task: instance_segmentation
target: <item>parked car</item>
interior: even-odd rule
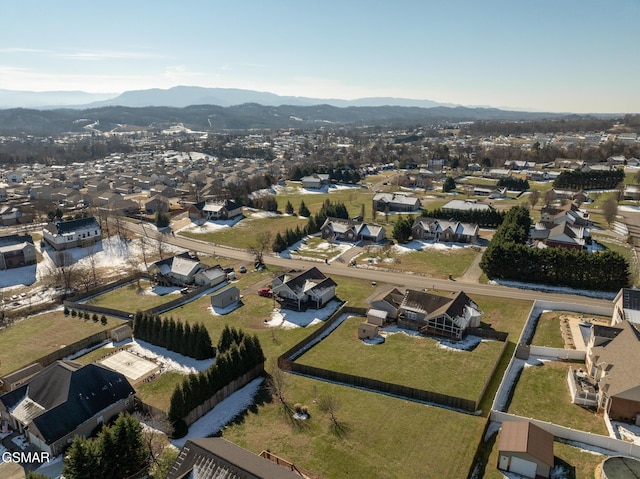
[[[263,288],[258,289],[258,293],[260,296],[267,297],[273,297],[273,292],[271,288],[267,287],[263,287]]]
[[[239,268],[239,272],[244,274],[245,273],[247,272],[246,268],[244,265]]]

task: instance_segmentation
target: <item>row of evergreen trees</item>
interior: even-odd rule
[[[481,209],[467,210],[457,210],[436,208],[431,210],[425,209],[421,212],[423,216],[439,219],[446,219],[448,220],[453,218],[458,221],[476,224],[481,227],[498,227],[503,221],[505,216],[505,212],[496,210],[492,208],[480,210]]]
[[[177,321],[172,318],[162,318],[137,311],[133,324],[133,333],[136,338],[184,355],[200,360],[214,357],[215,353],[209,333],[202,323],[191,325],[186,322]]]
[[[508,211],[502,224],[498,229],[482,257],[480,265],[482,269],[489,277],[503,279],[572,287],[576,288],[614,291],[628,285],[629,275],[628,262],[619,254],[609,250],[601,252],[590,253],[585,250],[570,249],[558,247],[541,249],[527,245],[531,222],[528,210],[522,206],[515,206]]]
[[[623,169],[616,169],[609,171],[564,171],[555,179],[553,184],[554,188],[577,190],[582,189],[611,189],[616,188],[619,184],[623,182],[625,174]]]
[[[186,432],[186,426],[182,419],[191,411],[213,396],[227,385],[251,370],[256,366],[264,363],[265,357],[257,336],[249,336],[243,332],[227,325],[222,332],[217,346],[218,352],[215,362],[205,371],[189,374],[174,390],[171,396],[168,414],[168,418],[174,426],[175,437],[182,437]]]
[[[500,178],[497,183],[497,187],[505,187],[509,189],[509,190],[526,191],[528,190],[530,185],[526,179],[515,177],[509,176],[511,177]]]
[[[298,226],[294,229],[286,228],[284,235],[278,231],[272,245],[272,250],[278,254],[297,242],[303,239],[306,235],[310,235],[319,232],[327,218],[332,217],[345,219],[349,219],[349,213],[344,203],[340,202],[332,203],[328,198],[323,204],[320,210],[313,215],[309,214],[307,224],[302,229]]]

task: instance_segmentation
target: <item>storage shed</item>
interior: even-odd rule
[[[358,328],[358,337],[360,340],[367,339],[374,339],[378,334],[379,330],[379,326],[366,322],[361,322]]]
[[[228,307],[236,303],[240,300],[240,292],[238,288],[232,285],[231,287],[220,290],[211,295],[211,306],[214,308],[223,309]]]
[[[519,474],[525,477],[534,479],[538,477],[549,478],[551,470],[554,464],[554,455],[553,448],[554,436],[549,432],[527,421],[503,421],[501,433],[500,431],[498,469]]]

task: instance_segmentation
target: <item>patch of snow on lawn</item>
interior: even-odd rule
[[[453,251],[470,246],[461,243],[441,242],[417,240],[414,240],[405,244],[398,244],[393,246],[392,249],[396,254],[404,254],[416,251],[420,251],[428,249],[432,249],[445,252],[446,251]]]
[[[133,353],[152,360],[157,363],[159,363],[164,371],[176,371],[183,374],[188,374],[206,370],[214,361],[215,359],[197,360],[152,344],[144,341],[136,340],[132,340],[129,351]]]
[[[187,226],[180,229],[179,231],[188,231],[194,233],[205,233],[217,231],[223,229],[232,227],[245,218],[241,216],[228,220],[213,220],[205,221],[197,223],[193,223]]]
[[[191,425],[186,436],[179,439],[172,439],[171,442],[175,447],[180,448],[185,444],[188,439],[209,437],[220,430],[236,416],[244,411],[252,404],[262,382],[264,378],[257,378],[219,403],[210,411]]]
[[[597,291],[574,289],[567,287],[528,283],[506,280],[491,280],[488,284],[498,284],[504,286],[536,291],[563,293],[580,295],[595,298],[613,300],[618,292],[613,292]]]
[[[211,306],[210,305],[207,309],[215,316],[219,316],[228,314],[242,306],[244,304],[240,301],[236,301],[235,303],[228,306],[224,308],[219,308]]]
[[[24,286],[28,286],[36,282],[37,276],[37,265],[30,265],[28,266],[24,266],[20,268],[11,269],[0,271],[0,288],[4,289],[17,288]]]
[[[339,308],[341,302],[335,300],[330,302],[322,308],[317,310],[311,309],[301,312],[285,309],[275,309],[272,313],[271,320],[265,323],[267,326],[274,327],[280,326],[283,329],[291,329],[299,327],[305,327],[322,322],[328,318],[334,312]]]

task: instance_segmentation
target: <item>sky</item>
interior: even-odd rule
[[[370,97],[391,97],[423,99],[464,105],[579,113],[640,113],[640,27],[640,0],[546,0],[528,1],[338,0],[224,0],[107,0],[0,0],[0,89],[40,91],[69,90],[116,93],[151,88],[168,88],[180,85],[249,89],[287,96],[351,99]]]

